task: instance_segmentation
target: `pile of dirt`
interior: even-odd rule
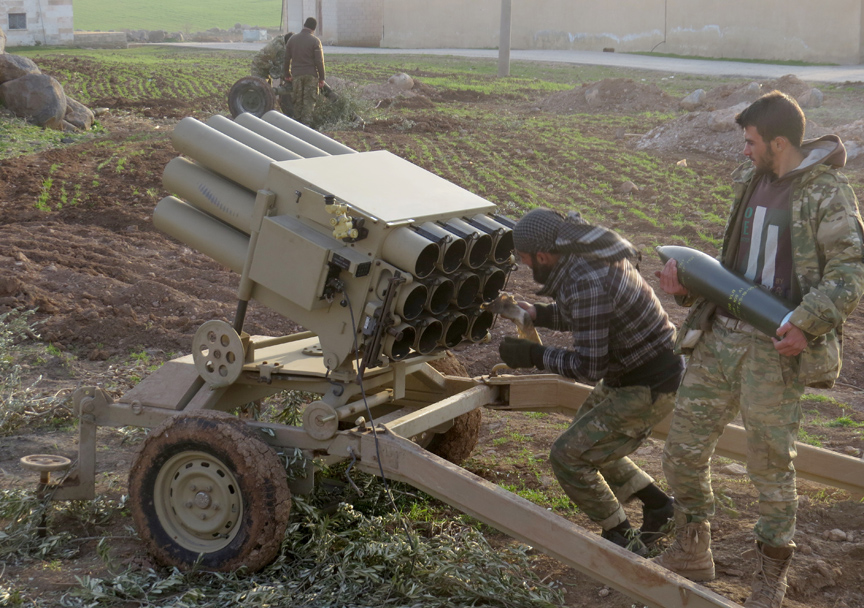
[[[743,103],[752,103],[760,96],[771,91],[778,90],[797,99],[812,89],[809,85],[795,76],[790,74],[775,80],[766,82],[732,83],[721,85],[706,92],[704,106],[706,110],[714,110],[731,107]]]
[[[616,113],[667,112],[677,108],[678,100],[653,84],[645,84],[636,82],[631,79],[618,78],[602,80],[594,83],[587,83],[568,91],[554,93],[540,102],[537,106],[544,111],[557,114],[608,112]]]

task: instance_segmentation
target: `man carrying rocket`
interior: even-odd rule
[[[733,173],[735,197],[721,248],[720,263],[794,305],[791,315],[778,327],[776,336],[767,336],[726,309],[688,291],[679,280],[676,259],[670,259],[659,274],[661,288],[691,310],[678,333],[675,351],[691,355],[679,390],[663,457],[663,469],[675,499],[675,542],[653,562],[695,581],[714,579],[709,520],[715,510],[710,478],[710,460],[722,431],[740,410],[747,435],[747,472],[759,494],[759,517],[755,529],[758,562],[752,592],[744,605],[751,608],[780,608],[785,594],[787,572],[793,555],[797,502],[795,466],[795,443],[802,414],[799,400],[807,386],[824,388],[832,386],[840,373],[842,326],[864,293],[864,229],[853,189],[837,170],[845,164],[846,152],[840,139],[832,135],[803,142],[805,116],[795,100],[777,90],[758,99],[735,118],[744,131],[747,162]]]

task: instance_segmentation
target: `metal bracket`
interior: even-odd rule
[[[272,376],[273,372],[276,372],[284,366],[281,364],[271,364],[264,362],[258,366],[259,374],[259,382],[265,383],[269,384],[272,383]]]

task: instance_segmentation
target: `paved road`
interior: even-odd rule
[[[864,65],[834,66],[795,66],[754,63],[659,57],[628,54],[584,51],[542,50],[512,50],[511,60],[523,60],[632,68],[674,73],[713,75],[720,77],[740,77],[758,79],[775,79],[788,74],[793,74],[804,81],[837,83],[850,82],[864,82]],[[498,50],[462,49],[393,49],[328,46],[324,48],[325,56],[347,54],[445,55],[498,59]],[[265,43],[173,43],[168,46],[186,46],[200,48],[252,51],[260,50]]]

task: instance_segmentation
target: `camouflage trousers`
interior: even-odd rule
[[[318,95],[318,77],[315,75],[301,75],[293,78],[292,83],[292,98],[294,114],[295,119],[307,125],[311,123],[312,115]]]
[[[654,426],[669,414],[674,406],[674,393],[660,394],[654,399],[649,388],[644,386],[613,388],[600,381],[579,409],[570,427],[555,440],[550,455],[552,469],[562,488],[574,503],[591,519],[607,530],[625,521],[626,515],[621,505],[635,493],[651,484],[654,480],[627,457],[639,447],[650,434]]]
[[[711,484],[710,461],[718,440],[725,427],[740,410],[747,438],[747,471],[759,495],[759,518],[755,527],[756,539],[770,546],[787,546],[794,536],[797,505],[796,477],[792,459],[797,455],[795,444],[801,417],[800,398],[805,388],[798,378],[798,357],[782,357],[775,349],[770,338],[752,328],[747,331],[729,329],[715,320],[712,333],[707,331],[691,356],[679,391],[670,430],[663,453],[663,470],[676,501],[676,508],[687,515],[690,522],[706,521],[714,512],[714,497]]]

